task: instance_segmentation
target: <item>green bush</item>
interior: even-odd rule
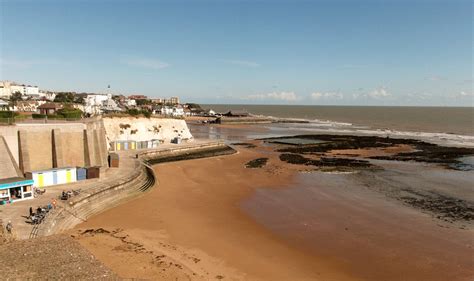
[[[18,113],[10,111],[0,111],[0,118],[13,118],[18,115]]]
[[[50,119],[55,119],[53,120],[60,119],[64,119],[66,118],[62,115],[56,114],[50,114],[52,115],[47,115],[47,118]]]
[[[33,115],[32,113],[32,118],[35,119],[45,119],[46,117],[46,115],[44,114],[38,114],[34,113]]]
[[[140,114],[141,113],[140,110],[136,109],[130,109],[128,110],[127,111],[127,112],[129,115],[136,116]]]
[[[151,116],[151,112],[149,111],[143,110],[142,113],[146,118],[150,118]]]
[[[30,117],[27,115],[17,115],[16,117],[15,115],[15,120],[22,120],[27,119]]]
[[[62,116],[63,118],[72,119],[79,119],[82,117],[83,113],[80,109],[66,108],[62,109],[61,108],[58,112],[58,116]]]

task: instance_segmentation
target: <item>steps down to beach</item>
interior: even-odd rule
[[[32,230],[31,238],[39,236],[46,236],[65,231],[72,228],[96,214],[100,213],[144,194],[154,186],[157,181],[154,171],[145,161],[151,158],[161,156],[168,154],[177,155],[194,151],[200,151],[208,149],[222,149],[222,147],[228,147],[222,142],[210,142],[179,146],[174,149],[159,149],[151,151],[145,154],[137,153],[126,153],[121,156],[121,168],[117,169],[116,177],[112,177],[105,181],[98,181],[94,182],[93,186],[82,191],[79,195],[72,198],[65,204],[55,209],[40,226]]]

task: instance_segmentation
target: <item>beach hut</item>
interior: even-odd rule
[[[92,167],[88,167],[86,168],[87,172],[86,171],[87,177],[87,179],[99,178],[100,176],[100,167],[96,166]]]
[[[119,166],[119,155],[116,153],[110,153],[109,156],[109,167],[114,168],[118,168]]]
[[[86,175],[86,168],[81,167],[77,167],[76,170],[76,177],[77,181],[84,180],[87,178]]]
[[[147,149],[148,147],[148,141],[138,141],[137,144],[137,149]]]
[[[26,173],[26,178],[31,179],[34,181],[33,187],[42,188],[46,186],[76,182],[77,180],[77,172],[75,167],[67,167],[65,168],[59,168],[44,170],[29,172]]]
[[[123,141],[113,141],[115,142],[111,142],[111,145],[112,151],[118,151],[125,150],[124,148],[125,146]]]

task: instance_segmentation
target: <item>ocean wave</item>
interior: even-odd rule
[[[305,131],[329,133],[348,134],[364,135],[379,136],[395,138],[410,138],[442,145],[453,146],[463,146],[474,147],[474,136],[460,135],[444,133],[417,132],[407,131],[400,131],[388,129],[374,129],[344,128],[329,128],[308,127],[304,128],[300,128],[300,130]]]
[[[340,122],[328,120],[313,119],[315,120],[310,120],[308,121],[312,124],[316,124],[319,126],[338,127],[346,127],[353,126],[353,124],[351,123],[344,122]]]

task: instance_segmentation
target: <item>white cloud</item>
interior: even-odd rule
[[[384,87],[380,87],[376,89],[375,89],[368,93],[368,96],[372,98],[381,98],[390,97],[391,95]]]
[[[167,63],[156,59],[146,58],[138,58],[134,57],[136,58],[123,58],[119,61],[123,64],[131,66],[152,69],[156,70],[166,68],[170,66],[171,65]]]
[[[456,96],[461,97],[474,97],[474,92],[468,92],[462,91]]]
[[[223,60],[223,62],[230,64],[241,66],[250,67],[259,67],[262,66],[258,63],[252,61],[238,60]]]
[[[389,93],[385,87],[379,87],[369,92],[363,93],[356,93],[352,95],[354,99],[364,98],[373,99],[381,99],[390,98],[392,97],[391,93]]]
[[[311,94],[311,99],[315,100],[326,99],[343,99],[343,95],[341,93],[333,92],[329,92],[323,93],[319,92],[315,92]]]
[[[299,100],[299,97],[293,92],[274,92],[270,93],[262,94],[249,95],[243,98],[243,99],[248,100],[276,100],[280,101],[293,102]]]
[[[385,87],[380,87],[373,90],[368,93],[367,92],[367,97],[371,98],[378,99],[384,98],[391,97],[391,94],[387,91]]]

